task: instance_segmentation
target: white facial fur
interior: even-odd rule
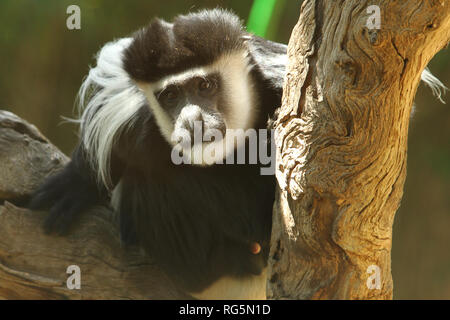
[[[194,68],[178,74],[168,76],[156,82],[150,83],[143,83],[141,82],[137,84],[146,96],[153,114],[154,114],[160,130],[167,142],[174,146],[175,144],[172,138],[172,134],[174,130],[174,122],[160,105],[155,97],[155,93],[163,89],[169,85],[179,83],[194,77],[204,77],[210,74],[218,73],[222,80],[222,89],[227,101],[227,107],[231,109],[224,118],[227,129],[247,129],[253,127],[255,117],[258,111],[256,108],[257,104],[256,97],[250,77],[251,66],[249,65],[248,52],[243,50],[229,54],[225,54],[209,66]],[[227,151],[217,155],[217,160],[223,159],[225,155],[234,150],[225,150]],[[211,142],[223,148],[225,139],[223,141]],[[201,146],[193,146],[192,153],[198,153]]]
[[[97,66],[90,69],[89,73],[81,87],[78,95],[80,112],[84,110],[79,122],[81,126],[81,137],[92,167],[96,170],[99,180],[107,186],[111,186],[110,169],[110,156],[112,147],[117,137],[128,125],[132,125],[135,115],[145,102],[146,98],[136,86],[132,84],[128,75],[122,65],[122,52],[132,43],[132,38],[124,38],[106,44],[97,55]]]

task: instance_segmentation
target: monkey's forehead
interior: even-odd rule
[[[182,86],[195,79],[196,80],[200,78],[205,79],[215,79],[216,81],[220,81],[222,74],[216,68],[215,70],[214,65],[204,67],[200,67],[187,70],[177,74],[172,74],[165,77],[155,82],[151,82],[152,91],[155,93],[164,89],[171,85]]]
[[[236,75],[240,75],[244,77],[250,72],[253,66],[250,62],[250,57],[247,50],[239,50],[231,53],[223,54],[212,63],[205,66],[195,67],[171,74],[165,75],[155,81],[135,80],[139,87],[144,90],[148,89],[154,93],[158,92],[171,85],[182,85],[195,78],[202,78],[213,77],[222,82],[229,85],[234,84],[229,81],[224,79],[235,79]]]
[[[222,56],[244,51],[246,47],[245,42],[247,35],[238,17],[230,12],[220,9],[205,10],[190,14],[177,16],[172,24],[160,19],[153,19],[150,24],[134,34],[132,42],[123,54],[123,65],[128,74],[136,81],[149,83],[157,82],[170,75],[180,74],[184,71],[210,65],[217,61]]]

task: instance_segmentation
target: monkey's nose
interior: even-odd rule
[[[195,127],[196,122],[203,122],[203,118],[200,107],[199,107],[195,105],[188,105],[182,109],[181,114],[180,112],[180,117],[182,121],[182,127],[183,127],[188,130],[193,132]]]
[[[181,128],[185,129],[190,133],[191,143],[195,143],[194,141],[194,137],[197,136],[197,140],[203,138],[204,129],[204,119],[200,107],[196,105],[188,105],[182,109],[179,117],[181,122]]]

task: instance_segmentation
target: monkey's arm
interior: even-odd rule
[[[48,217],[44,220],[44,228],[47,233],[54,232],[60,234],[66,233],[74,220],[83,212],[92,206],[101,203],[107,199],[108,195],[108,191],[104,185],[97,182],[95,173],[91,168],[87,160],[83,148],[80,144],[73,153],[71,161],[58,173],[48,178],[37,190],[33,195],[28,208],[35,210],[50,210]],[[115,180],[121,175],[120,165],[116,159],[114,164],[115,168],[114,172]]]

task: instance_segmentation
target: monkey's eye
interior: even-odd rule
[[[212,95],[216,92],[217,86],[217,82],[213,79],[205,79],[203,78],[199,80],[198,89],[200,94],[206,96],[204,95],[208,96]]]
[[[173,105],[177,103],[179,99],[180,93],[177,87],[173,86],[174,87],[169,87],[165,89],[157,95],[159,101],[164,105]]]

